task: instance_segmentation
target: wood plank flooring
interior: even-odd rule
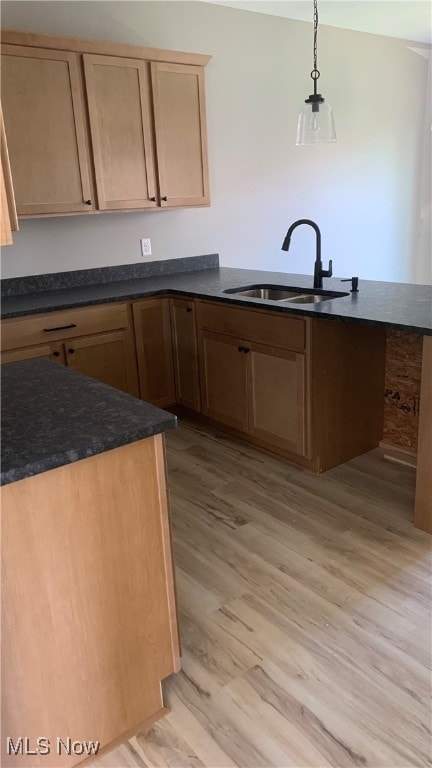
[[[291,466],[232,439],[184,421],[176,433],[167,435],[168,467],[183,655],[181,671],[164,683],[165,699],[172,712],[157,724],[93,763],[94,768],[158,767],[163,768],[269,768],[347,768],[354,765],[375,768],[425,768],[431,764],[431,537],[412,527],[415,471],[385,462],[378,449],[319,476]]]

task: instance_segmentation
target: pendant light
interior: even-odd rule
[[[320,73],[317,67],[317,44],[318,22],[318,13],[317,0],[314,0],[313,4],[314,12],[314,47],[313,51],[314,67],[311,73],[311,77],[313,81],[313,94],[309,95],[299,113],[297,131],[296,145],[307,145],[321,143],[336,142],[336,135],[332,110],[321,94],[317,93],[317,81],[320,76]]]

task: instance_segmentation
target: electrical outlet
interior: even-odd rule
[[[140,239],[141,245],[141,250],[143,259],[144,258],[151,256],[152,252],[151,247],[151,239],[149,238],[142,238]]]

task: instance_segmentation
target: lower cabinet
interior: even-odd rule
[[[175,391],[171,333],[169,299],[153,299],[133,303],[133,309],[138,367],[140,395],[142,399],[158,406],[170,405],[175,403]]]
[[[161,681],[180,669],[180,658],[163,437],[159,434],[1,487],[2,535],[2,567],[7,575],[2,584],[2,700],[9,703],[2,713],[2,727],[16,745],[24,732],[31,740],[42,734],[55,746],[58,738],[100,743],[100,754],[147,727],[167,713],[162,696]],[[46,755],[34,752],[18,755],[6,755],[6,739],[1,740],[1,766],[36,768],[70,768],[81,764],[86,753],[77,752]]]
[[[65,363],[65,356],[63,344],[48,344],[34,347],[2,352],[0,357],[0,361],[2,364],[13,363],[36,358],[47,358],[63,364]]]
[[[249,417],[248,394],[248,378],[246,352],[246,343],[240,339],[211,331],[204,330],[200,332],[200,361],[202,404],[202,413],[212,419],[244,432],[248,432]]]
[[[248,368],[249,432],[255,437],[272,445],[303,456],[306,454],[306,398],[305,355],[259,344],[245,344],[249,352],[247,356]]]
[[[268,444],[302,456],[306,454],[306,398],[305,355],[248,341],[204,329],[200,334],[201,380],[202,390],[202,411],[204,415],[221,423],[251,435]]]
[[[385,332],[362,326],[226,305],[219,302],[181,298],[158,297],[139,301],[69,310],[7,320],[2,323],[2,364],[36,357],[47,357],[161,407],[179,404],[235,431],[251,441],[315,471],[322,472],[377,446],[382,436],[382,394],[384,386]]]
[[[382,433],[385,350],[385,332],[363,326],[241,307],[227,307],[219,302],[196,301],[199,340],[202,405],[203,416],[235,430],[253,443],[317,472],[325,471],[378,446]]]
[[[196,411],[200,411],[200,395],[196,325],[195,301],[183,299],[170,299],[173,356],[174,363],[176,402],[180,405]]]
[[[139,396],[139,392],[131,307],[124,302],[99,307],[93,306],[6,320],[2,322],[2,353],[0,359],[1,363],[11,363],[34,358],[45,357],[74,369],[80,372],[135,396]]]
[[[130,332],[125,330],[118,331],[75,339],[69,339],[65,344],[65,349],[67,366],[111,386],[138,397],[138,384],[134,356],[133,343]]]

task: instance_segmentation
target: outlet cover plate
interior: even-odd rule
[[[152,255],[151,244],[151,239],[149,238],[142,238],[140,239],[141,245],[141,249],[142,257],[145,258]]]

